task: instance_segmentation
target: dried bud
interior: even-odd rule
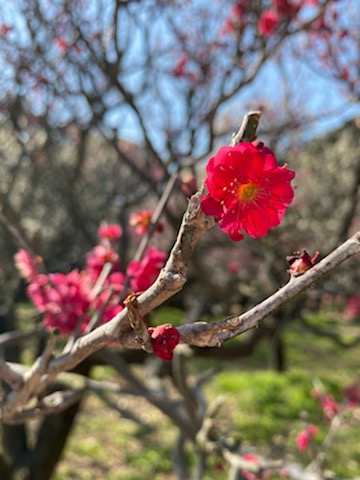
[[[288,272],[292,277],[296,277],[301,275],[311,268],[314,264],[320,252],[316,252],[312,259],[309,254],[304,249],[302,253],[298,252],[294,252],[294,255],[285,257],[288,263],[289,263],[289,267]]]

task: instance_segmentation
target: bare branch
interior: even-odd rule
[[[358,232],[303,275],[292,279],[276,293],[240,316],[228,317],[215,323],[198,322],[178,327],[182,342],[195,346],[206,347],[220,346],[223,342],[257,326],[260,322],[343,262],[360,251],[360,232]],[[205,216],[201,209],[200,204],[202,192],[197,192],[190,200],[179,234],[166,265],[153,285],[138,298],[140,315],[145,315],[181,290],[186,280],[186,274],[193,250],[200,236],[215,224],[214,219]],[[55,358],[49,363],[49,372],[54,373],[70,369],[76,365],[90,354],[99,349],[106,344],[117,339],[120,343],[129,348],[142,348],[136,340],[136,335],[129,326],[126,309],[117,315],[113,320],[77,340],[71,352],[66,353]]]
[[[128,303],[125,308],[109,322],[78,338],[74,342],[71,349],[53,358],[53,350],[57,335],[51,337],[45,352],[23,376],[18,377],[4,361],[0,365],[0,374],[15,390],[7,396],[3,410],[4,421],[11,421],[21,415],[29,417],[37,414],[38,410],[48,412],[50,408],[55,409],[54,404],[48,405],[43,398],[41,406],[37,398],[58,374],[74,367],[91,354],[111,342],[117,341],[125,347],[137,349],[146,347],[146,351],[151,351],[147,330],[141,318],[173,296],[183,288],[189,266],[195,247],[201,236],[216,224],[216,219],[205,215],[201,207],[201,203],[204,187],[191,197],[176,240],[165,266],[152,286],[142,294],[136,296],[136,305]],[[193,346],[204,347],[221,346],[224,342],[257,326],[264,319],[350,257],[360,252],[360,231],[353,236],[304,274],[298,277],[292,277],[288,283],[271,296],[240,316],[232,316],[213,323],[197,322],[178,327],[182,342]],[[233,137],[232,146],[244,139],[253,140],[261,112],[250,112],[245,119],[238,133]],[[127,372],[126,375],[141,395],[145,397],[155,406],[165,412],[170,412],[172,407],[165,400],[161,399],[142,385]],[[123,374],[124,366],[111,356],[111,361],[116,369]],[[179,425],[184,428],[182,419],[167,414]],[[190,436],[195,425],[186,425]],[[35,398],[36,406],[28,402]],[[193,411],[193,420],[197,417]]]
[[[350,238],[317,264],[301,276],[291,278],[289,282],[274,294],[240,316],[234,316],[209,324],[202,322],[195,323],[178,327],[183,342],[191,345],[202,346],[221,346],[223,342],[241,334],[250,329],[257,327],[259,323],[286,303],[304,291],[321,278],[350,257],[360,252],[360,232],[358,232]]]
[[[41,417],[52,414],[57,414],[65,410],[75,403],[78,402],[83,394],[83,390],[66,390],[64,391],[57,391],[43,398],[34,406],[30,406],[22,408],[11,416],[3,416],[3,420],[10,424],[16,424],[23,423],[28,420]]]
[[[20,331],[13,331],[7,332],[0,334],[0,347],[16,345],[27,340],[32,337],[41,336],[45,333],[45,328],[41,325],[34,328],[30,330]]]
[[[21,407],[27,404],[37,390],[42,377],[46,373],[49,362],[53,354],[53,350],[59,333],[55,330],[52,336],[51,336],[43,353],[29,370],[24,373],[23,380],[23,384],[21,389],[17,392],[11,392],[5,402],[3,409],[3,415],[6,420],[12,417],[14,413]]]
[[[5,361],[3,357],[0,357],[0,378],[1,378],[12,388],[16,391],[19,391],[23,386],[23,379],[22,375],[15,371],[10,364]]]
[[[149,240],[154,232],[159,221],[161,215],[166,205],[175,186],[178,176],[179,175],[175,174],[170,177],[167,183],[165,188],[150,221],[149,228],[147,234],[143,237],[141,241],[134,257],[134,260],[138,260],[141,259]]]
[[[208,217],[202,212],[200,203],[203,191],[198,191],[190,200],[187,210],[184,215],[178,236],[165,267],[154,284],[138,298],[140,315],[145,315],[180,291],[185,283],[187,270],[195,247],[201,235],[214,226],[215,222],[214,218]],[[72,368],[92,353],[111,342],[118,341],[123,345],[130,348],[143,348],[136,340],[136,335],[129,324],[126,308],[109,322],[76,340],[71,351],[62,354],[52,360],[49,365],[49,373],[58,373]]]

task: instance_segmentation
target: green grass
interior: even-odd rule
[[[150,325],[155,326],[162,324],[170,323],[175,326],[181,325],[183,323],[184,313],[181,309],[176,308],[172,307],[160,307],[153,312],[151,316],[151,320]]]

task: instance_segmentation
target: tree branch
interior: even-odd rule
[[[286,303],[291,300],[304,291],[321,278],[349,258],[360,252],[360,231],[359,231],[304,274],[298,277],[292,277],[289,282],[274,294],[240,316],[231,316],[217,322],[211,323],[199,322],[178,327],[183,342],[191,345],[203,347],[208,346],[221,346],[223,342],[241,334],[250,329],[257,327],[259,323]]]

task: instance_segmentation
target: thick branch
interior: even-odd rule
[[[35,406],[26,406],[13,413],[13,415],[3,415],[3,421],[10,424],[19,424],[31,419],[38,418],[54,414],[58,414],[78,402],[79,402],[84,392],[83,390],[68,390],[64,391],[57,391],[45,397],[38,402],[37,402]]]
[[[226,341],[257,326],[264,319],[310,286],[350,257],[360,252],[360,232],[354,235],[302,276],[292,279],[283,287],[273,295],[240,316],[228,317],[215,323],[198,322],[178,327],[182,342],[199,347],[209,347],[220,346]],[[139,297],[139,308],[142,316],[148,313],[180,290],[184,283],[186,270],[194,245],[195,237],[199,235],[198,230],[188,237],[185,233],[190,227],[191,222],[184,221],[177,242],[163,271],[152,287]],[[121,312],[113,321],[93,332],[95,339],[101,343],[109,336],[118,335],[121,343],[130,348],[141,348],[136,339],[136,334],[128,329],[126,312]],[[50,371],[60,371],[70,368],[76,364],[77,357],[85,355],[85,341],[89,342],[88,347],[91,351],[95,351],[97,343],[93,343],[89,335],[79,339],[77,350],[67,356],[61,356],[51,362]],[[182,242],[185,242],[186,249],[181,249]],[[185,241],[190,242],[187,246]]]
[[[55,342],[55,336],[50,341],[48,347],[35,365],[21,379],[25,384],[17,383],[20,378],[15,378],[5,363],[1,364],[0,374],[15,389],[8,397],[3,407],[3,415],[8,420],[22,411],[25,415],[24,407],[34,397],[40,395],[47,383],[55,378],[57,374],[73,368],[92,353],[111,342],[117,341],[125,347],[137,349],[143,348],[143,342],[139,342],[139,323],[137,319],[149,313],[181,290],[185,283],[187,271],[196,245],[200,237],[216,224],[215,219],[205,215],[201,208],[203,188],[190,198],[176,241],[165,266],[154,284],[145,292],[137,297],[136,318],[130,319],[127,307],[109,322],[78,338],[69,350],[52,359],[52,353]],[[292,277],[289,282],[273,295],[240,316],[232,316],[214,323],[198,322],[178,327],[182,342],[193,346],[204,347],[220,346],[227,340],[257,326],[264,319],[347,259],[360,251],[360,230],[307,272],[296,278]],[[244,127],[233,139],[234,143],[253,136],[259,116],[259,112],[254,112],[254,124],[248,132],[252,117],[245,119]],[[53,404],[44,406],[46,408],[52,409]]]
[[[207,217],[202,211],[200,203],[203,191],[199,191],[191,198],[183,219],[177,239],[166,264],[155,283],[145,292],[138,297],[139,313],[143,316],[150,312],[181,290],[186,280],[186,274],[193,251],[201,235],[214,226],[216,221],[211,217]],[[108,323],[81,337],[74,344],[72,350],[55,358],[50,362],[48,372],[53,373],[71,369],[85,358],[105,345],[115,340],[130,348],[141,348],[136,339],[136,335],[131,328],[128,320],[127,309],[124,309]]]

